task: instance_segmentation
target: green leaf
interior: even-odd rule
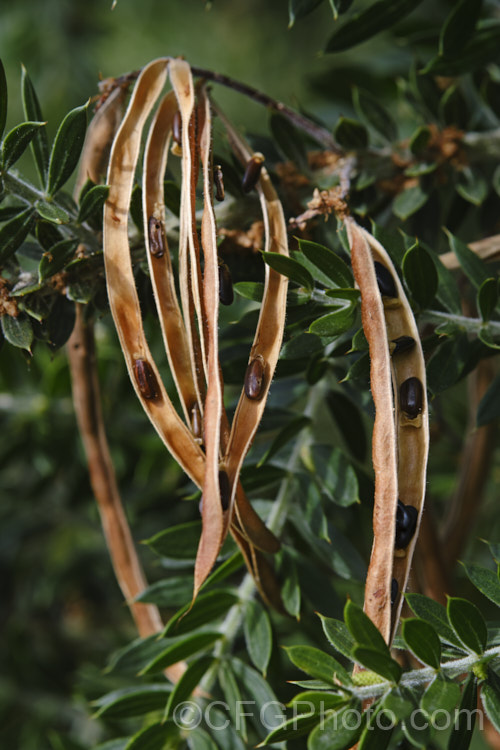
[[[294,557],[289,553],[285,546],[282,546],[282,563],[279,568],[281,583],[282,581],[281,594],[283,603],[286,610],[292,617],[299,618],[301,603],[301,592],[298,575],[297,568]]]
[[[399,193],[393,202],[392,209],[395,215],[404,220],[415,213],[426,204],[429,198],[429,193],[422,189],[421,185],[417,185],[406,189]]]
[[[63,269],[73,257],[77,247],[78,241],[71,239],[67,239],[59,242],[44,254],[40,262],[38,271],[39,275],[39,283],[41,283]]]
[[[314,446],[311,451],[311,457],[314,480],[325,495],[333,502],[342,507],[347,507],[355,503],[360,503],[358,481],[354,469],[347,461],[343,452],[329,446]]]
[[[430,721],[434,726],[434,720],[439,727],[439,721],[435,715],[444,712],[451,713],[456,706],[460,699],[460,689],[457,683],[446,679],[441,675],[437,675],[426,689],[420,703],[422,709],[429,717]]]
[[[375,649],[386,655],[389,655],[389,650],[385,641],[380,632],[360,606],[348,599],[344,609],[344,617],[346,625],[354,640],[357,644]]]
[[[460,377],[465,361],[467,336],[464,334],[451,338],[445,339],[443,343],[439,346],[430,359],[427,366],[427,382],[428,388],[433,394],[437,394],[449,388],[457,382]]]
[[[217,750],[217,746],[208,733],[198,727],[188,733],[187,740],[190,750]]]
[[[164,719],[171,719],[177,706],[187,700],[199,683],[201,679],[214,662],[213,656],[203,656],[191,663],[175,685],[169,697],[165,710]]]
[[[150,674],[162,671],[168,667],[191,656],[196,653],[207,649],[220,638],[223,637],[221,633],[214,631],[194,634],[182,639],[177,638],[140,671],[140,675]]]
[[[344,13],[349,9],[353,2],[353,0],[329,0],[330,5],[332,9],[335,22],[338,16]]]
[[[450,624],[461,642],[470,650],[481,655],[486,647],[487,639],[487,626],[480,612],[476,606],[470,602],[464,599],[456,597],[449,597],[447,605],[447,613]]]
[[[451,645],[461,647],[461,643],[449,625],[447,614],[445,607],[431,599],[420,594],[414,593],[405,594],[405,599],[416,616],[424,620],[434,627],[439,636],[445,641]]]
[[[201,521],[194,521],[181,524],[171,527],[156,534],[145,542],[156,554],[173,559],[188,560],[195,560],[197,549],[201,533]]]
[[[175,578],[164,579],[152,584],[136,597],[136,601],[156,604],[161,607],[171,607],[182,606],[191,600],[193,587],[192,579],[187,577],[173,577]]]
[[[7,82],[6,78],[5,69],[2,61],[0,58],[0,139],[2,138],[6,123],[8,102],[8,97]]]
[[[357,746],[357,750],[384,750],[388,747],[395,725],[394,717],[385,712],[380,706],[371,712],[368,723],[364,729],[359,742]]]
[[[484,324],[478,331],[478,337],[482,343],[491,348],[496,350],[500,349],[500,336],[497,329],[488,324]]]
[[[497,574],[493,571],[477,564],[472,563],[470,564],[463,564],[468,577],[477,589],[485,596],[498,606],[500,606],[500,582]]]
[[[289,0],[288,6],[289,16],[289,23],[288,27],[290,28],[294,25],[295,21],[309,14],[324,1],[322,0]]]
[[[386,141],[392,142],[397,139],[397,127],[396,123],[387,110],[380,104],[380,100],[370,92],[355,86],[353,89],[353,99],[356,110],[359,116],[375,129]]]
[[[316,277],[322,283],[329,287],[331,285],[342,288],[351,288],[354,284],[354,280],[352,272],[348,265],[335,253],[328,248],[318,243],[307,240],[299,239],[298,241],[300,250],[313,265],[322,273]]]
[[[165,636],[176,636],[181,635],[213,621],[217,619],[227,612],[229,608],[238,602],[238,597],[228,591],[216,591],[218,590],[198,595],[192,606],[188,604],[183,607],[174,614],[165,627],[163,634]]]
[[[0,230],[0,264],[2,264],[11,257],[20,246],[29,232],[32,226],[34,213],[33,209],[30,207],[20,213],[2,226]]]
[[[289,719],[275,729],[272,730],[265,739],[262,745],[273,745],[290,740],[294,740],[310,732],[320,721],[320,717],[316,714],[307,714],[295,716]]]
[[[138,716],[164,708],[172,688],[171,684],[165,683],[148,685],[123,688],[114,691],[93,702],[92,706],[96,706],[95,718],[104,716],[110,719],[127,718],[131,716]]]
[[[342,682],[346,684],[350,684],[351,680],[350,676],[343,666],[328,654],[314,647],[306,646],[291,646],[285,648],[287,655],[294,665],[314,678],[330,684],[335,684],[336,676]]]
[[[312,276],[306,268],[292,258],[273,252],[262,252],[262,256],[265,262],[272,268],[279,273],[289,278],[300,286],[312,291],[314,285],[314,281]]]
[[[500,694],[496,688],[491,682],[487,681],[481,685],[480,696],[481,694],[481,700],[485,711],[489,719],[497,732],[500,732]]]
[[[500,418],[500,375],[497,375],[490,384],[487,391],[483,396],[479,404],[477,412],[476,423],[477,427],[480,427],[491,422],[495,419]]]
[[[348,49],[369,39],[378,33],[392,26],[414,10],[420,4],[421,0],[378,0],[377,2],[371,3],[367,9],[351,16],[348,21],[337,28],[329,40],[325,52],[338,52]]]
[[[356,661],[385,679],[397,684],[401,678],[402,672],[401,666],[387,654],[375,648],[367,646],[360,646],[356,645],[352,651],[352,656]]]
[[[460,54],[468,41],[473,37],[477,22],[480,16],[482,3],[482,0],[458,0],[446,20],[441,30],[439,45],[439,54],[443,56],[452,56],[455,54]]]
[[[307,745],[307,750],[346,750],[354,745],[361,734],[362,729],[361,710],[360,705],[357,701],[329,716],[325,721],[320,723],[310,734]]]
[[[291,161],[302,168],[307,168],[307,155],[305,146],[301,134],[289,119],[277,112],[271,112],[269,124],[271,133],[276,144],[283,157]]]
[[[260,673],[237,658],[233,657],[231,663],[232,669],[237,678],[246,698],[250,700],[253,707],[253,716],[259,719],[253,723],[258,735],[263,739],[268,731],[274,728],[283,722],[284,717],[280,710],[281,706],[276,696],[270,687],[268,682],[260,675]]]
[[[403,621],[402,628],[402,636],[407,646],[419,661],[435,669],[439,669],[441,656],[441,644],[438,636],[433,626],[424,620],[417,618],[411,618]]]
[[[356,317],[357,307],[354,303],[349,303],[332,312],[325,315],[315,320],[309,327],[308,332],[313,333],[321,337],[334,338],[347,331],[353,326]]]
[[[500,23],[491,23],[476,31],[472,39],[453,57],[435,56],[421,72],[425,74],[452,76],[471,73],[498,59],[498,51],[500,43]]]
[[[400,687],[393,687],[383,700],[383,708],[392,716],[395,721],[400,721],[410,716],[415,707],[415,704],[411,693],[408,688]]]
[[[234,673],[230,665],[227,661],[223,661],[220,665],[218,672],[218,678],[226,705],[233,724],[245,742],[247,741],[246,717],[244,712],[241,711],[242,701],[241,693]]]
[[[321,623],[325,634],[332,647],[347,658],[350,659],[352,650],[355,644],[355,642],[345,624],[341,621],[326,617],[320,614]]]
[[[57,225],[66,224],[70,222],[70,216],[63,208],[47,201],[37,201],[35,205],[38,215],[47,222]]]
[[[350,701],[345,692],[341,695],[323,691],[306,691],[295,695],[287,705],[294,709],[294,714],[323,714],[326,710],[337,709]]]
[[[438,287],[438,274],[433,260],[430,254],[418,243],[418,242],[408,249],[403,259],[402,268],[406,283],[415,301],[423,308],[429,307],[435,297]]]
[[[460,174],[459,181],[456,185],[456,190],[462,198],[476,206],[480,206],[485,200],[489,191],[489,186],[485,178],[480,174],[469,169],[464,169]]]
[[[48,195],[54,195],[67,181],[73,172],[79,160],[85,137],[87,122],[87,115],[88,101],[85,105],[75,108],[66,115],[58,129],[52,148],[48,170],[47,189]]]
[[[261,282],[238,282],[232,285],[235,292],[242,297],[248,299],[259,302],[262,301],[264,290],[264,284]]]
[[[1,316],[1,324],[3,335],[9,343],[18,348],[24,349],[31,353],[31,347],[33,340],[33,333],[32,324],[28,316],[21,313],[16,318],[6,315]]]
[[[248,654],[253,663],[265,676],[271,655],[272,649],[272,632],[270,620],[268,614],[259,603],[253,600],[248,600],[245,606],[244,629],[245,642]]]
[[[450,312],[461,315],[462,311],[461,306],[460,295],[456,281],[451,271],[445,267],[438,256],[433,256],[438,275],[439,282],[437,298],[442,305]]]
[[[237,551],[215,569],[205,581],[202,586],[202,588],[206,588],[223,580],[242,567],[244,563],[243,557],[239,551]]]
[[[165,648],[166,639],[159,639],[157,633],[146,638],[140,638],[136,639],[111,655],[105,672],[119,672],[127,674],[136,674],[153,658]]]
[[[4,170],[8,170],[22,155],[27,147],[31,142],[40,128],[46,124],[42,122],[33,122],[29,121],[21,124],[14,128],[6,135],[2,145],[1,160]]]
[[[277,453],[287,444],[297,436],[302,430],[310,425],[311,421],[309,417],[300,416],[291,420],[277,435],[269,448],[264,454],[256,466],[260,467]]]
[[[36,132],[31,143],[31,147],[40,181],[41,185],[45,185],[49,161],[49,148],[46,128],[42,127]],[[36,92],[26,70],[23,65],[22,70],[22,79],[21,86],[24,112],[27,120],[37,122],[43,122],[44,120]]]
[[[347,446],[351,454],[360,461],[364,461],[367,447],[365,426],[359,410],[352,400],[340,391],[328,391],[326,398],[326,402],[332,416],[341,432]],[[353,347],[355,344],[356,335],[353,339]]]
[[[324,348],[319,337],[314,334],[303,332],[286,342],[282,349],[280,357],[283,359],[309,359],[316,354],[323,354]]]
[[[165,750],[166,746],[174,747],[178,747],[179,739],[179,729],[173,721],[153,724],[146,728],[141,730],[134,735],[125,746],[125,750]]]
[[[367,129],[358,121],[348,117],[340,116],[336,124],[334,130],[334,137],[339,145],[347,149],[363,149],[367,147],[369,141]]]
[[[477,679],[473,673],[470,673],[463,688],[462,695],[458,711],[448,741],[447,750],[468,750],[471,742],[475,724],[477,711]]]
[[[478,289],[477,294],[477,306],[484,321],[489,321],[493,313],[498,302],[498,280],[492,277],[485,280]]]
[[[84,222],[95,214],[102,213],[102,210],[109,193],[109,187],[105,185],[96,185],[86,192],[81,202],[77,219],[78,223]]]

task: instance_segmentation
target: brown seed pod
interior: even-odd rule
[[[264,161],[264,157],[261,153],[257,152],[248,160],[242,180],[242,190],[246,193],[250,192],[257,184],[260,177]]]
[[[259,356],[250,361],[245,374],[244,385],[244,392],[248,399],[257,400],[261,397],[263,391],[264,385],[265,364],[262,357]]]
[[[218,267],[219,285],[219,297],[220,303],[226,306],[231,305],[234,299],[234,295],[232,281],[232,276],[226,263],[220,263]]]
[[[151,255],[156,258],[162,258],[165,253],[165,244],[163,230],[163,224],[161,220],[153,216],[150,216],[148,222],[149,244]]]
[[[392,340],[389,344],[389,349],[392,356],[397,355],[405,352],[410,351],[415,347],[415,340],[412,336],[402,335],[397,338]]]
[[[191,425],[193,434],[197,443],[202,443],[203,439],[203,424],[200,409],[196,402],[191,409]]]
[[[414,419],[421,413],[423,404],[423,390],[421,381],[416,377],[410,377],[401,383],[399,392],[400,404],[400,408],[410,419]]]
[[[228,476],[225,470],[221,469],[219,471],[219,479],[220,497],[222,510],[224,511],[228,510],[230,504],[231,494],[231,490]]]
[[[215,164],[213,170],[213,174],[215,190],[215,194],[216,200],[220,202],[224,200],[225,196],[224,182],[222,168],[220,164]]]
[[[149,362],[143,359],[136,359],[133,366],[134,374],[140,393],[145,399],[154,400],[158,398],[159,392],[158,384],[154,373]]]
[[[173,118],[172,125],[172,136],[173,140],[178,146],[182,147],[182,118],[181,114],[179,110],[177,110]]]

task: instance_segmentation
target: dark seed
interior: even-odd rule
[[[136,359],[133,366],[135,378],[141,394],[145,399],[152,400],[158,398],[159,392],[158,384],[154,373],[149,363],[145,360],[141,359]]]
[[[162,258],[165,252],[165,245],[162,222],[153,216],[151,216],[148,221],[149,246],[151,254],[156,258]]]
[[[394,280],[389,270],[384,265],[377,261],[374,262],[377,283],[380,293],[384,296],[393,298],[398,297]]]
[[[221,505],[223,511],[228,510],[230,503],[231,493],[228,475],[225,470],[219,470],[219,482]]]
[[[257,357],[250,362],[247,368],[244,381],[244,392],[249,399],[258,400],[262,394],[264,382],[264,362],[262,357]]]
[[[396,355],[404,352],[409,351],[415,346],[415,339],[409,336],[400,336],[390,342],[391,355]]]
[[[196,402],[191,409],[191,421],[192,431],[194,436],[197,441],[202,441],[203,437],[202,419],[199,407]]]
[[[401,384],[400,389],[400,409],[411,419],[415,419],[422,410],[423,398],[423,389],[421,381],[416,377],[410,377]]]
[[[398,596],[399,590],[398,581],[394,578],[393,577],[391,584],[391,605],[394,605]]]
[[[219,281],[219,297],[220,303],[227,306],[233,304],[234,296],[231,273],[228,267],[225,263],[220,263],[218,267]]]
[[[182,119],[181,114],[179,110],[177,110],[173,118],[172,125],[172,137],[175,143],[182,147]]]
[[[223,201],[225,197],[225,193],[223,175],[222,169],[221,165],[217,164],[218,165],[214,165],[214,178],[215,192],[215,196],[218,201]]]
[[[242,188],[245,193],[250,192],[256,185],[260,177],[264,161],[264,156],[260,153],[255,153],[247,163],[242,181]]]
[[[407,547],[411,540],[415,532],[416,524],[418,516],[418,512],[416,508],[410,505],[405,505],[400,501],[398,500],[396,515],[396,524],[395,545],[396,549],[403,549]]]

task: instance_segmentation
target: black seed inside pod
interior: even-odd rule
[[[219,470],[219,482],[221,505],[223,511],[228,510],[230,504],[230,500],[231,494],[229,480],[227,473],[223,470]]]
[[[396,515],[396,524],[395,545],[396,549],[403,549],[407,547],[414,535],[418,516],[418,511],[415,507],[408,505],[404,505],[402,502],[398,500]]]
[[[151,254],[156,258],[162,258],[165,252],[165,245],[162,222],[153,216],[151,216],[148,221],[149,246]]]
[[[264,361],[260,358],[254,358],[249,364],[246,371],[244,383],[244,391],[246,396],[250,399],[255,400],[259,399],[262,394],[264,382]]]
[[[227,306],[233,304],[234,296],[231,273],[228,267],[225,263],[220,263],[218,267],[219,281],[219,297],[220,303]]]
[[[260,177],[264,161],[263,155],[259,153],[255,153],[249,160],[247,163],[242,181],[242,188],[245,193],[250,192],[256,185]]]
[[[416,343],[414,338],[410,336],[401,336],[391,341],[391,352],[393,356],[399,354],[409,351],[413,349]]]
[[[181,114],[179,110],[177,110],[173,118],[172,125],[172,137],[174,142],[181,146],[182,144],[182,118]]]
[[[384,296],[394,298],[398,297],[394,280],[390,272],[382,263],[375,261],[374,264],[377,282],[380,293]]]
[[[223,201],[225,197],[225,193],[223,175],[222,169],[221,165],[216,164],[218,165],[214,165],[214,176],[215,196],[218,201]]]
[[[423,400],[423,387],[421,381],[416,377],[410,377],[401,384],[399,392],[400,398],[400,409],[411,419],[415,419],[422,410]]]
[[[398,582],[394,577],[391,582],[391,605],[394,605],[398,596],[399,590]]]
[[[158,398],[159,392],[158,384],[154,373],[149,363],[145,360],[141,359],[136,359],[133,368],[135,377],[140,393],[145,399],[152,400]]]

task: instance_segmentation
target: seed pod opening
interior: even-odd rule
[[[191,407],[191,426],[194,437],[197,442],[201,443],[203,439],[203,429],[202,418],[200,410],[197,402]]]
[[[140,393],[145,399],[154,400],[158,398],[159,394],[159,389],[155,374],[154,373],[149,362],[143,359],[138,359],[134,361],[133,369],[134,374]]]
[[[219,297],[220,303],[226,306],[231,305],[234,299],[234,295],[232,281],[232,277],[228,266],[224,263],[220,263],[218,267],[219,285]]]
[[[247,163],[242,181],[242,188],[245,193],[249,192],[257,185],[262,169],[264,161],[264,156],[258,152],[251,157]]]
[[[423,407],[423,389],[421,381],[416,377],[410,377],[401,384],[399,392],[400,402],[400,407],[407,417],[414,420],[420,413]]]
[[[264,389],[264,375],[265,367],[263,358],[260,356],[252,360],[249,364],[246,371],[244,382],[244,390],[245,394],[249,399],[256,400],[260,398]]]
[[[225,193],[224,184],[223,174],[221,165],[217,164],[214,167],[214,176],[215,196],[217,201],[223,201],[225,197]]]
[[[418,511],[415,507],[408,505],[404,505],[402,502],[398,500],[396,515],[396,524],[395,545],[396,549],[403,549],[407,547],[414,535],[418,516]]]
[[[165,250],[165,245],[162,221],[153,216],[150,216],[148,222],[149,246],[151,254],[156,258],[160,258],[164,256]]]
[[[227,474],[225,470],[221,469],[219,472],[219,484],[221,504],[222,510],[225,511],[229,509],[231,495],[229,479]]]
[[[391,605],[394,605],[397,599],[399,592],[399,587],[398,582],[394,577],[391,582]]]
[[[374,263],[377,283],[380,293],[384,296],[394,298],[398,297],[394,280],[390,272],[382,263],[375,261]]]
[[[405,352],[410,351],[414,348],[416,342],[414,338],[410,336],[404,335],[392,340],[389,345],[391,355],[397,355]]]

